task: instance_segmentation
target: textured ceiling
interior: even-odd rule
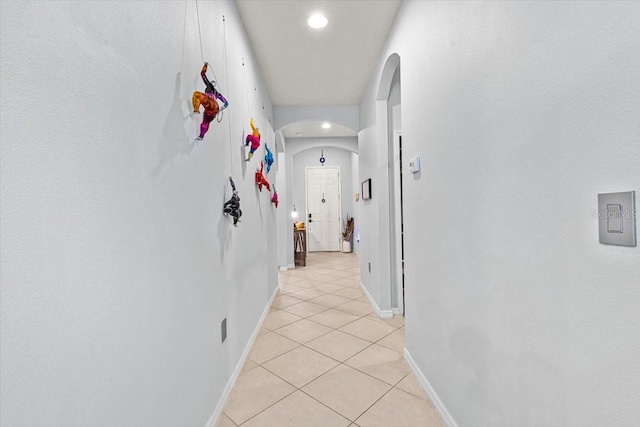
[[[236,0],[243,20],[267,84],[273,104],[277,106],[326,105],[356,105],[360,103],[367,81],[394,19],[401,1],[373,0],[316,1],[310,0],[284,1],[266,0]],[[308,16],[317,12],[324,14],[328,19],[328,25],[323,29],[312,29],[307,24]]]

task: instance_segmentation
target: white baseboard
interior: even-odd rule
[[[393,314],[392,310],[381,310],[364,285],[361,280],[360,285],[365,295],[366,295],[370,303],[373,307],[378,317],[383,319],[386,318],[393,318]]]
[[[279,267],[279,271],[283,272],[288,270],[288,267],[286,266],[282,267]]]
[[[244,349],[243,353],[224,389],[221,397],[213,413],[206,424],[206,427],[214,427],[218,421],[227,402],[233,388],[256,338],[259,331],[265,319],[268,314],[274,299],[276,296],[279,288],[277,285],[265,308],[257,325]]]
[[[407,363],[413,372],[424,390],[438,412],[446,427],[458,427],[458,425],[450,414],[432,386],[420,368],[419,368],[407,349],[405,347],[404,352],[404,358]]]
[[[286,267],[289,269],[295,269],[296,265],[295,267],[295,263],[291,264],[290,264]]]

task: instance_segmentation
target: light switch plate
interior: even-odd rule
[[[598,194],[599,243],[624,246],[636,246],[636,224],[635,195],[634,191],[625,192]]]
[[[409,168],[410,172],[415,173],[421,172],[420,171],[420,157],[415,157],[409,160]]]

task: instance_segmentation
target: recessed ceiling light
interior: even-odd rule
[[[308,20],[308,24],[310,27],[318,29],[323,28],[327,25],[328,21],[326,17],[320,14],[313,14]]]
[[[329,123],[323,123],[322,126],[323,129],[327,129],[331,128],[331,124]]]

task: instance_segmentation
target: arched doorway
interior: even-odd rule
[[[378,137],[387,142],[387,150],[382,153],[388,160],[389,168],[385,183],[388,187],[388,204],[382,208],[380,217],[386,223],[389,234],[389,248],[388,252],[389,268],[389,292],[390,304],[393,314],[404,314],[404,236],[403,205],[403,174],[406,172],[403,168],[402,147],[401,104],[401,77],[400,56],[392,53],[387,60],[383,69],[376,99],[376,105],[378,121]]]

